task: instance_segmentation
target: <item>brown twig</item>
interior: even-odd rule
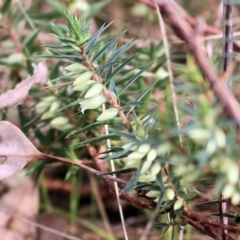
[[[123,180],[112,176],[110,175],[102,175],[103,172],[101,172],[90,167],[81,163],[81,161],[71,161],[71,160],[60,157],[55,156],[47,154],[42,153],[35,156],[35,158],[42,160],[48,160],[53,161],[57,162],[56,161],[68,164],[74,166],[76,166],[85,170],[91,173],[96,175],[101,178],[105,179],[109,179],[109,180],[118,182],[125,185],[126,183],[127,182]]]
[[[181,13],[182,17],[192,26],[190,27],[196,28],[194,27],[198,24],[196,19],[190,16],[184,11],[183,11],[181,7],[177,5],[178,4],[174,1],[169,0],[168,1],[173,3],[174,2],[175,8],[177,8],[179,10],[178,13]],[[219,29],[209,25],[206,25],[205,32],[205,33],[216,34],[222,34],[222,31]],[[139,1],[143,3],[144,3],[150,7],[154,9],[155,7],[154,1],[150,0],[137,0]]]
[[[127,184],[126,183],[125,181],[115,177],[113,177],[109,175],[101,176],[102,172],[98,171],[83,164],[82,164],[78,161],[72,161],[67,159],[46,154],[42,153],[35,157],[42,160],[44,160],[57,161],[71,165],[79,167],[86,170],[87,171],[102,177],[102,179],[109,188],[114,192],[114,185],[112,181],[116,181],[123,184]],[[192,211],[185,206],[183,210],[183,219],[187,220],[188,223],[192,225],[194,220],[194,222],[198,223],[198,228],[200,229],[202,228],[199,224],[204,225],[202,226],[209,225],[219,228],[225,229],[232,232],[240,233],[240,228],[216,222],[208,218],[206,218]],[[137,208],[143,209],[143,208],[152,210],[156,208],[156,204],[154,202],[150,201],[143,201],[136,198],[132,196],[127,193],[121,193],[120,198],[124,200],[129,204]],[[92,154],[99,168],[107,170],[104,168],[105,164],[103,165],[98,162],[100,162],[97,157],[97,151],[91,145],[90,148],[90,153]],[[206,228],[203,232],[207,232]],[[230,240],[232,239],[230,238],[226,238]]]
[[[216,221],[211,220],[213,219],[206,218],[192,211],[185,206],[184,208],[183,215],[187,217],[187,219],[191,219],[199,223],[204,225],[208,225],[215,226],[215,227],[227,230],[231,232],[240,233],[240,228],[233,226],[228,225],[220,223]]]

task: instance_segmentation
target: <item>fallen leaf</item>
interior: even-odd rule
[[[47,80],[48,76],[48,69],[45,63],[41,62],[36,66],[35,65],[34,75],[30,76],[21,82],[22,83],[17,84],[15,88],[6,92],[1,95],[0,96],[0,108],[10,107],[16,105],[20,104],[27,96],[29,91],[33,84],[38,83],[43,85]]]
[[[0,121],[0,180],[4,180],[13,175],[19,171],[30,161],[37,158],[41,154],[29,140],[24,134],[21,130],[11,123],[6,121]]]

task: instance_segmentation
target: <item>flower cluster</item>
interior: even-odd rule
[[[92,79],[94,74],[94,72],[88,70],[82,65],[78,63],[73,63],[65,68],[69,73],[70,74],[74,76],[77,75],[77,77],[73,83],[73,90],[81,92],[84,97],[79,103],[81,107],[81,111],[83,114],[85,110],[90,109],[96,109],[106,102],[106,98],[102,93],[103,88],[103,84],[96,81]],[[97,119],[97,121],[102,121],[111,119],[115,117],[118,113],[118,109],[114,108],[109,108],[100,115]]]
[[[50,123],[51,127],[61,131],[65,131],[73,128],[73,125],[69,123],[69,119],[66,117],[61,114],[63,113],[57,113],[56,115],[56,111],[60,108],[61,104],[61,102],[55,97],[57,96],[50,96],[43,98],[41,102],[40,102],[36,105],[36,109],[37,113],[42,114],[41,119],[41,120],[52,119]]]
[[[235,205],[239,203],[240,199],[239,188],[240,188],[239,177],[239,173],[238,164],[234,161],[224,156],[216,156],[211,160],[210,165],[214,171],[221,172],[219,173],[225,174],[226,178],[226,183],[222,191],[222,194],[225,199],[231,198],[231,201],[233,205]]]
[[[169,153],[171,149],[171,145],[168,143],[164,143],[156,148],[147,143],[142,144],[139,146],[135,145],[132,143],[127,143],[121,148],[130,150],[130,154],[126,157],[122,159],[125,167],[129,167],[140,168],[140,174],[137,182],[151,183],[156,182],[157,175],[161,170],[162,166],[158,157],[164,157]],[[166,188],[165,195],[164,194],[165,200],[173,201],[175,197],[175,193],[172,188],[169,187],[167,181],[167,177],[163,177],[163,181]],[[155,198],[154,202],[157,202],[159,197],[161,193],[160,191],[151,190],[145,195],[151,198]],[[176,210],[180,209],[183,205],[184,201],[182,198],[178,198],[174,204],[174,209]]]
[[[222,129],[215,127],[211,127],[209,128],[199,128],[193,129],[188,131],[187,135],[196,143],[199,145],[203,145],[207,143],[206,148],[206,152],[209,156],[216,152],[219,148],[221,148],[225,147],[226,143],[226,138],[225,134]]]

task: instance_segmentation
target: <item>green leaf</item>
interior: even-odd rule
[[[99,11],[111,1],[109,0],[103,0],[105,1],[100,1],[96,3],[92,4],[91,3],[91,8],[86,19],[89,21],[91,19],[96,16]]]
[[[135,102],[137,101],[130,101],[132,102],[128,102],[124,107],[125,108],[126,106],[126,108],[134,106],[137,106],[142,105],[146,102],[140,101]]]
[[[164,194],[165,190],[165,187],[163,182],[161,173],[159,173],[156,175],[156,179],[162,193],[163,192]]]
[[[72,47],[68,45],[63,45],[59,46],[53,45],[47,45],[44,47],[48,48],[59,49],[72,49]]]
[[[108,67],[112,67],[118,63],[118,61],[114,61],[112,62],[108,62],[99,67],[97,70],[98,75],[100,75],[106,70],[110,68]]]
[[[111,147],[110,149],[102,152],[99,154],[105,154],[109,153],[118,152],[123,150],[123,148],[119,147]]]
[[[130,149],[126,149],[124,150],[119,152],[108,156],[102,159],[106,160],[104,161],[109,161],[109,160],[122,158],[128,156]]]
[[[110,172],[100,174],[97,176],[111,175],[115,174],[119,174],[128,173],[136,171],[136,168],[126,168],[124,169],[118,170]]]
[[[104,124],[101,122],[95,122],[91,124],[90,124],[85,127],[83,127],[83,128],[72,133],[67,136],[68,137],[72,137],[76,135],[91,129],[95,127]]]
[[[112,91],[117,97],[118,95],[117,90],[114,79],[111,79],[110,82],[108,89],[111,93]]]
[[[124,32],[120,34],[113,39],[102,48],[94,57],[92,61],[94,61],[100,56],[109,48],[115,44],[118,40],[125,32]]]
[[[2,6],[1,12],[3,16],[4,15],[9,12],[9,11],[11,4],[11,0],[5,0]]]
[[[127,42],[117,50],[113,53],[109,60],[110,61],[112,61],[116,59],[120,54],[124,53],[127,49],[131,47],[133,39],[132,39]]]
[[[61,14],[60,13],[55,11],[50,11],[52,12],[40,13],[33,15],[31,15],[31,19],[36,19],[49,20],[56,19],[54,18],[60,17],[63,15]]]
[[[93,38],[94,39],[97,39],[92,41],[95,43],[98,38],[102,32],[106,30],[112,23],[111,21],[109,24],[108,22],[107,26],[105,22],[100,28],[92,37],[88,39],[88,42],[91,42]]]
[[[153,183],[149,183],[151,184],[145,184],[145,185],[141,187],[141,189],[151,191],[149,190],[159,191],[160,193],[160,189],[158,185],[153,185]]]
[[[33,31],[30,35],[25,38],[22,44],[24,45],[22,46],[25,46],[29,48],[33,43],[35,39],[40,31],[40,29],[37,29]]]
[[[198,195],[200,195],[200,192],[194,187],[190,184],[183,180],[180,180],[182,188],[183,187],[184,187],[190,191],[196,193]]]
[[[63,75],[63,76],[58,77],[54,79],[51,79],[50,82],[53,82],[51,83],[61,80],[70,80],[71,76],[67,75]]]
[[[83,99],[79,99],[61,108],[54,112],[56,113],[60,112],[73,106],[78,104],[79,102],[83,101]]]
[[[109,129],[109,133],[110,132],[120,135],[118,136],[122,136],[132,140],[136,141],[136,136],[135,135],[128,132],[124,132],[114,129]]]
[[[106,78],[107,83],[112,77],[113,77],[117,74],[131,61],[135,56],[133,56],[131,57],[126,60],[112,72],[112,74]]]
[[[161,228],[169,227],[169,224],[165,223],[154,223],[154,226]]]
[[[121,91],[119,92],[119,96],[135,81],[148,67],[149,69],[150,64],[151,65],[153,64],[151,63],[141,69],[138,73],[131,77],[127,83],[126,81],[126,83],[123,87]]]
[[[58,52],[54,51],[50,49],[49,50],[49,51],[57,55],[57,56],[53,56],[56,57],[58,56],[59,58],[65,58],[70,60],[74,62],[77,62],[82,63],[83,60],[77,56],[75,55],[65,55]]]
[[[165,157],[159,156],[154,160],[159,161],[159,163],[164,164],[162,163],[167,163],[171,165],[176,165],[178,164]]]
[[[119,137],[119,136],[113,133],[111,134],[110,134],[102,136],[87,140],[83,141],[73,145],[71,146],[76,147],[80,146],[90,143],[95,143],[106,140],[111,139],[118,139]]]
[[[46,0],[47,3],[56,11],[62,15],[64,15],[65,12],[68,12],[68,8],[62,4],[60,3],[58,2],[60,1],[50,0]]]
[[[145,90],[137,97],[136,101],[140,101],[152,88],[161,80],[156,80],[158,81],[155,81]]]
[[[165,193],[163,192],[161,192],[158,198],[157,205],[157,209],[160,209],[163,199]]]
[[[128,182],[124,187],[122,190],[122,192],[126,192],[136,189],[136,188],[138,177],[137,175],[134,175]]]
[[[196,204],[199,205],[203,205],[214,204],[219,203],[219,199],[214,199],[216,200],[211,200],[198,203]]]

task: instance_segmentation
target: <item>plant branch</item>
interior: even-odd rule
[[[56,161],[68,164],[74,166],[76,166],[85,170],[99,177],[100,178],[104,179],[108,179],[112,181],[115,181],[121,184],[125,185],[126,183],[124,180],[114,177],[110,175],[102,175],[102,172],[101,172],[90,167],[84,164],[83,164],[79,161],[74,161],[60,157],[55,156],[47,154],[42,153],[35,156],[37,159],[44,160]]]
[[[109,90],[104,86],[103,87],[103,91],[102,89],[103,94],[107,99],[107,100],[114,108],[118,109],[118,114],[120,118],[122,118],[125,124],[126,129],[129,130],[131,129],[131,127],[130,123],[128,119],[124,113],[120,106],[113,96],[111,94]],[[80,51],[80,53],[86,66],[88,70],[95,72],[94,66],[88,58],[83,48],[81,48]],[[102,82],[98,75],[94,74],[93,77],[93,79],[97,82]]]
[[[201,224],[205,225],[209,225],[217,227],[223,229],[233,232],[238,233],[240,233],[240,228],[237,227],[224,224],[211,220],[213,219],[206,218],[192,211],[185,206],[184,208],[183,215],[187,217],[187,221],[189,219],[191,219]]]

